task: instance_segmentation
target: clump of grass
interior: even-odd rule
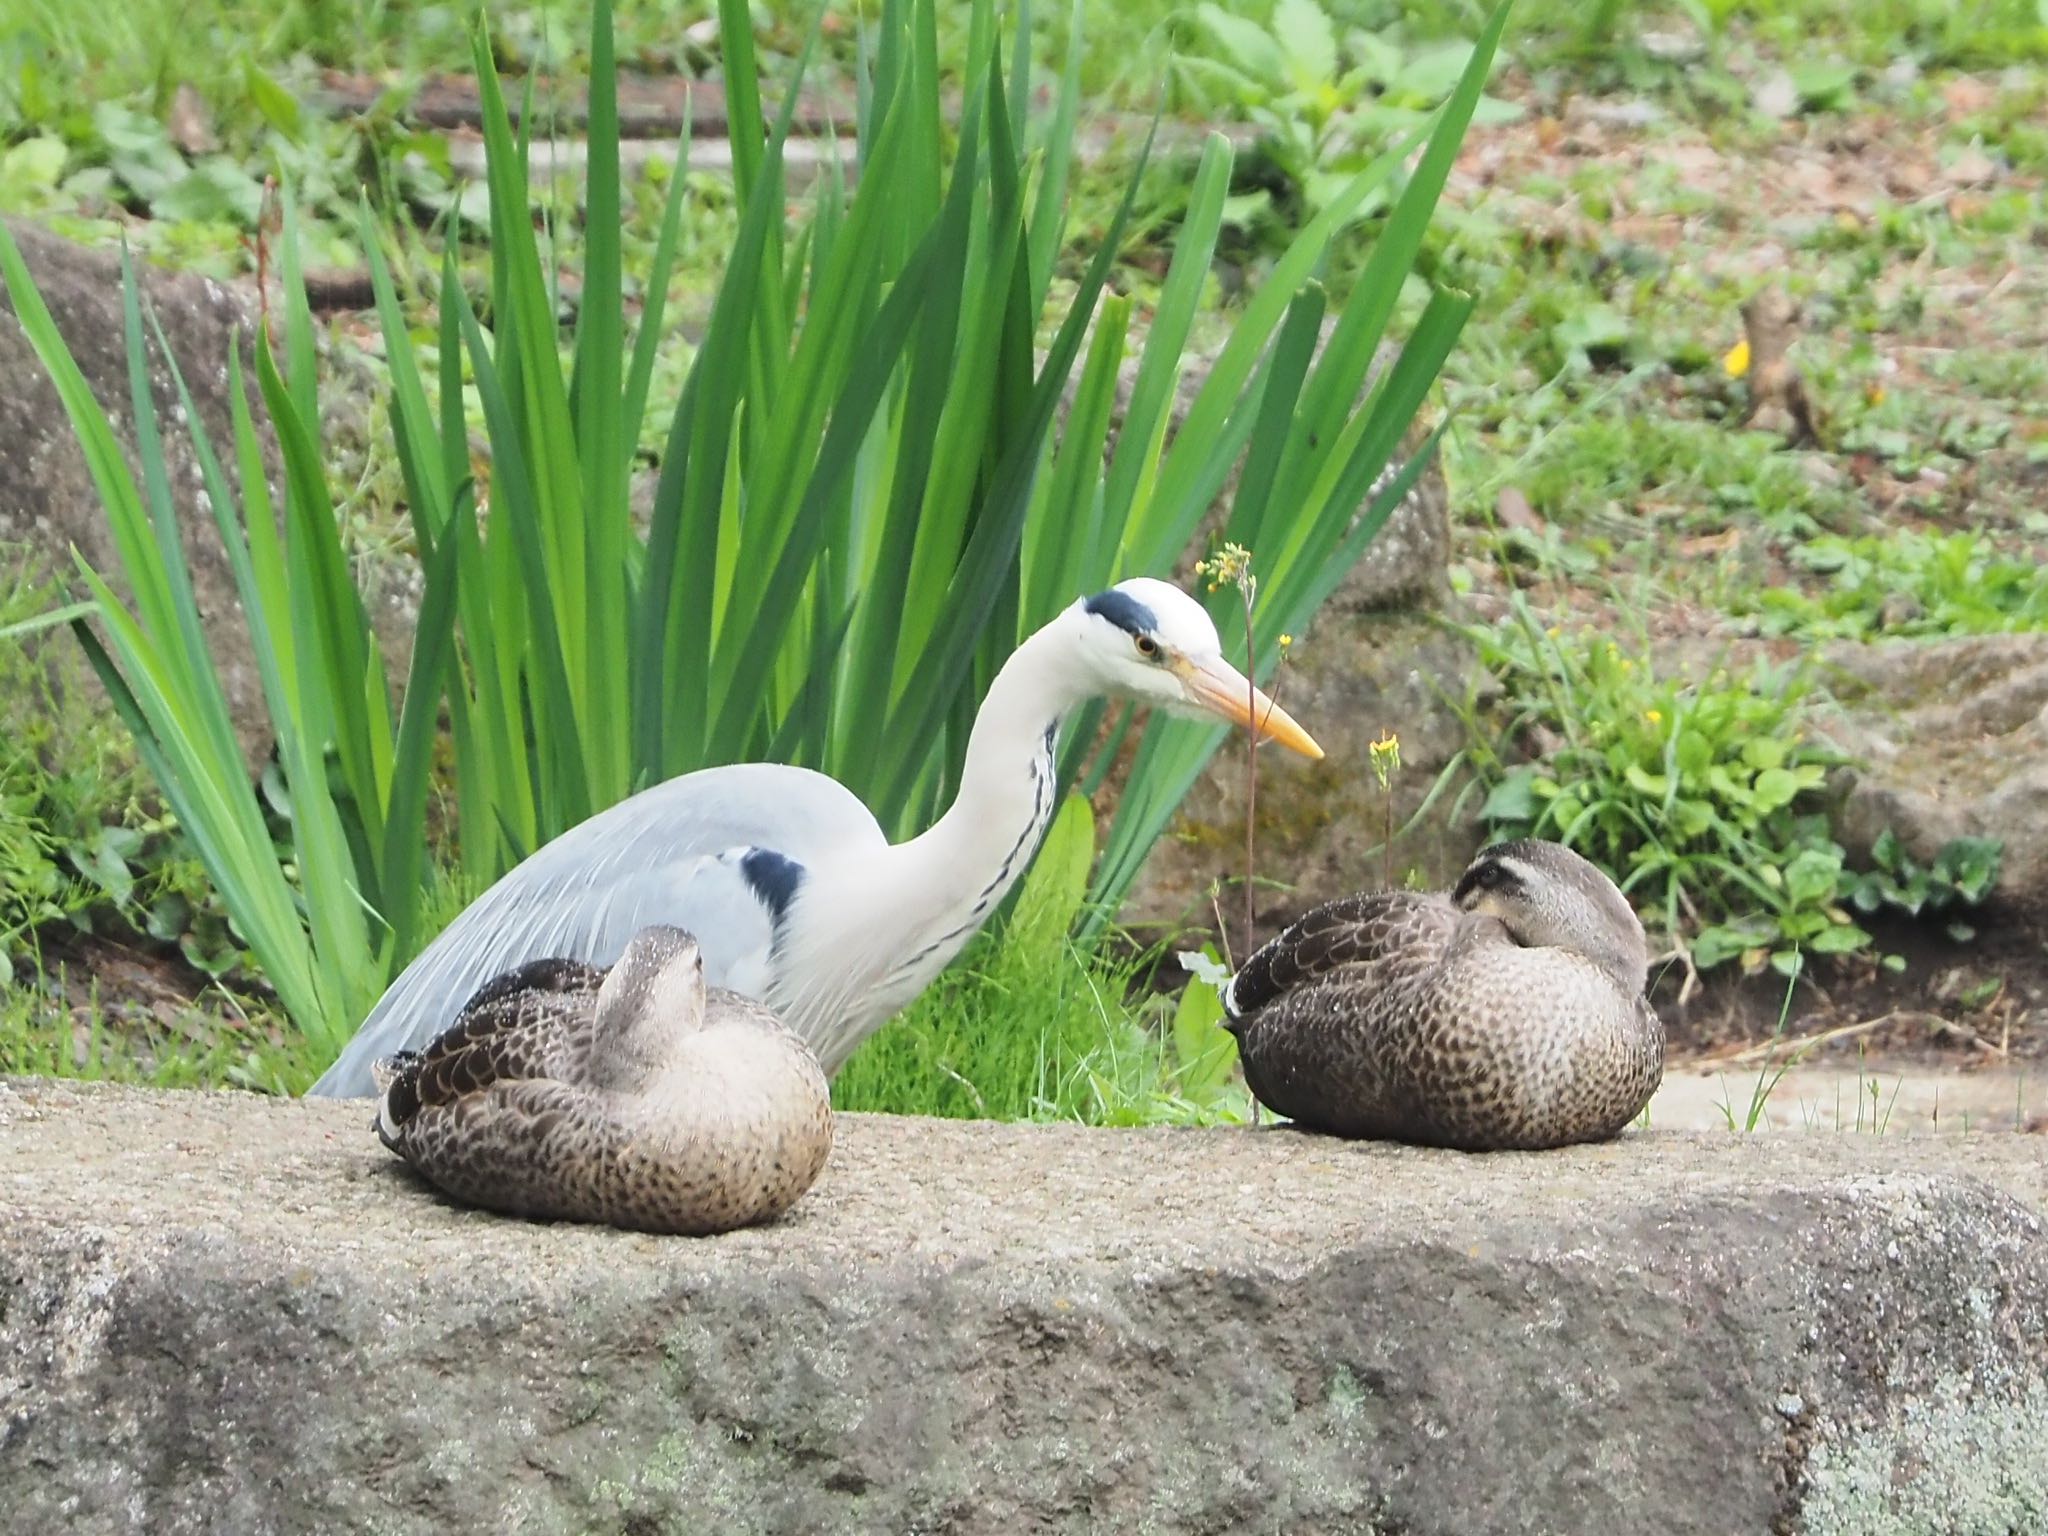
[[[0,990],[0,1075],[25,1075],[165,1088],[232,1086],[275,1095],[299,1094],[314,1080],[323,1064],[301,1036],[265,1014],[245,1012],[238,1004],[213,1007],[196,1004],[169,1016],[116,1003],[94,987],[77,1002],[62,973],[46,974],[40,961],[32,971],[24,967],[16,985]]]
[[[833,1103],[840,1110],[930,1115],[947,1118],[1070,1122],[1101,1125],[1238,1122],[1249,1109],[1241,1087],[1196,1094],[1184,1089],[1175,1044],[1155,1026],[1163,1010],[1133,1010],[1128,1001],[1144,969],[1137,956],[1099,951],[1091,955],[1067,940],[1054,950],[1009,931],[979,937],[962,960],[906,1012],[864,1045],[833,1081]]]
[[[1753,606],[1768,633],[1816,638],[1864,638],[1877,633],[1904,636],[1964,635],[2048,629],[2048,583],[2037,561],[2003,555],[1973,532],[1938,535],[1900,529],[1879,536],[1815,538],[1794,552],[1801,565],[1828,578],[1828,585],[1816,595],[1789,588],[1769,588],[1756,593]]]
[[[1138,1001],[1148,959],[1105,940],[1089,948],[1072,937],[1094,853],[1094,826],[1086,801],[1077,796],[1059,814],[1006,926],[980,934],[960,961],[902,1015],[864,1044],[833,1080],[833,1102],[837,1109],[979,1119],[1061,1121],[1108,1125],[1237,1121],[1249,1107],[1241,1084],[1233,1082],[1234,1043],[1209,1020],[1191,1015],[1214,1000],[1213,990],[1196,986],[1170,1023],[1168,999]]]
[[[1642,642],[1626,649],[1602,630],[1544,627],[1518,596],[1507,624],[1472,631],[1484,659],[1500,679],[1515,712],[1504,739],[1543,745],[1535,760],[1511,763],[1497,753],[1501,733],[1474,723],[1474,763],[1488,791],[1482,815],[1500,835],[1552,838],[1577,849],[1614,874],[1624,890],[1675,938],[1689,938],[1693,963],[1702,969],[1741,956],[1747,968],[1797,974],[1807,953],[1845,953],[1870,942],[1840,901],[1844,856],[1824,817],[1806,806],[1835,757],[1807,738],[1805,725],[1806,681],[1801,671],[1760,666],[1737,674],[1721,669],[1698,681],[1659,671]]]

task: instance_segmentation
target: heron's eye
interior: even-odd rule
[[[1158,641],[1149,635],[1141,634],[1135,637],[1136,648],[1141,657],[1150,660],[1157,660],[1162,652]]]

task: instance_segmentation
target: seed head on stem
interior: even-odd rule
[[[1254,618],[1257,578],[1252,569],[1252,553],[1239,543],[1225,542],[1216,552],[1196,565],[1196,575],[1207,578],[1210,593],[1228,585],[1240,592],[1247,642],[1247,711],[1256,715],[1257,705],[1255,678],[1257,651]],[[1255,845],[1258,731],[1255,727],[1248,735],[1247,759],[1246,866],[1244,885],[1247,954],[1256,945]],[[1291,635],[1282,635],[1279,641],[1282,665],[1294,642]],[[1277,676],[1272,694],[1277,698]]]

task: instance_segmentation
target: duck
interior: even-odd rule
[[[815,1055],[766,1006],[733,992],[707,987],[698,942],[684,929],[653,924],[637,931],[609,969],[559,957],[530,961],[484,984],[465,1002],[454,1022],[423,1048],[379,1059],[375,1133],[388,1149],[456,1201],[518,1216],[602,1224],[666,1235],[707,1235],[774,1220],[814,1184],[830,1154],[834,1128],[827,1081]]]
[[[1470,1151],[1536,1150],[1613,1138],[1640,1115],[1662,1079],[1666,1033],[1645,996],[1649,955],[1641,922],[1614,881],[1579,854],[1555,842],[1516,839],[1480,850],[1449,893],[1394,890],[1356,894],[1316,907],[1253,953],[1223,988],[1224,1026],[1235,1036],[1246,1081],[1257,1103],[1303,1128],[1349,1138],[1384,1139]]]

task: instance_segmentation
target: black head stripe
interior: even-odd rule
[[[1461,906],[1476,888],[1480,885],[1483,866],[1482,862],[1475,862],[1465,870],[1451,893],[1453,902]]]
[[[1119,628],[1133,635],[1153,632],[1157,625],[1156,615],[1148,606],[1119,589],[1110,589],[1087,598],[1083,606],[1087,612],[1104,618]]]
[[[761,848],[751,848],[740,859],[740,869],[750,887],[779,925],[793,899],[804,875],[804,866],[775,851]]]
[[[1472,863],[1460,878],[1452,894],[1452,902],[1462,906],[1472,893],[1481,889],[1500,889],[1515,882],[1507,868],[1496,855],[1497,850],[1488,850]]]

